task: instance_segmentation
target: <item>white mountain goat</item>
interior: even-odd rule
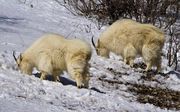
[[[152,66],[156,66],[158,71],[161,69],[161,53],[163,45],[164,45],[165,39],[163,32],[161,30],[150,24],[142,24],[129,19],[122,19],[124,20],[119,20],[114,23],[101,34],[99,39],[98,40],[96,46],[95,44],[92,37],[92,43],[96,50],[97,54],[104,57],[109,58],[109,52],[113,52],[118,55],[122,56],[125,63],[130,64],[130,66],[133,66],[135,58],[138,54],[142,56],[147,66],[146,71],[150,70]]]
[[[25,50],[23,54],[22,52],[18,58],[16,58],[14,52],[13,53],[14,58],[20,69],[22,73],[28,74],[31,75],[32,73],[33,67],[36,67],[41,73],[41,77],[39,77],[43,80],[47,74],[52,74],[52,77],[53,75],[55,81],[59,80],[58,77],[64,70],[68,72],[76,82],[79,88],[84,87],[88,87],[89,77],[89,66],[88,61],[90,60],[91,56],[91,49],[90,45],[86,42],[78,39],[66,39],[62,36],[53,34],[48,34],[44,36],[43,36],[36,41],[26,50]]]

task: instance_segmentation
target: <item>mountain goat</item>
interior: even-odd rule
[[[13,53],[14,58],[16,62],[22,73],[28,74],[31,75],[32,73],[33,67],[36,67],[41,73],[41,77],[39,77],[43,80],[47,74],[52,74],[52,77],[53,75],[55,81],[59,80],[58,77],[64,70],[71,74],[72,78],[76,81],[78,88],[84,87],[88,87],[89,77],[89,66],[88,61],[90,60],[91,56],[91,48],[89,44],[81,40],[77,39],[66,39],[62,36],[54,34],[48,34],[44,36],[43,36],[33,43],[28,49],[23,52],[25,53],[20,54],[18,58],[16,58],[14,52]]]
[[[152,66],[156,66],[158,71],[161,69],[161,54],[162,48],[164,44],[165,38],[163,32],[159,29],[154,26],[150,24],[142,24],[129,19],[122,19],[124,20],[119,20],[114,23],[101,34],[99,39],[98,40],[96,46],[95,44],[92,37],[92,43],[96,50],[97,54],[104,57],[109,58],[109,52],[113,52],[118,55],[122,55],[124,62],[128,64],[132,67],[134,63],[134,60],[137,55],[141,55],[143,58],[147,66],[146,71],[150,70]]]

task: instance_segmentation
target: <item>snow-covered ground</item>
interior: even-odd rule
[[[146,73],[145,74],[141,68],[131,68],[122,62],[122,59],[113,54],[112,54],[110,59],[105,59],[96,55],[93,48],[93,55],[90,61],[91,66],[90,70],[91,76],[90,85],[89,89],[79,89],[75,86],[75,82],[68,77],[68,73],[66,73],[61,77],[62,83],[57,83],[52,81],[46,80],[41,81],[40,79],[34,76],[28,76],[19,72],[12,56],[12,51],[15,50],[18,54],[26,49],[32,42],[45,33],[56,33],[64,35],[67,38],[78,38],[83,39],[89,42],[92,36],[97,40],[98,36],[103,30],[98,30],[96,24],[82,17],[72,15],[72,14],[54,0],[26,0],[25,4],[20,0],[0,0],[0,112],[136,112],[169,112],[180,111],[180,73],[170,70],[172,69],[167,67],[167,60],[163,58],[163,68],[164,74]],[[146,97],[152,97],[155,99],[161,89],[163,90],[162,96],[166,93],[171,95],[166,97],[172,97],[173,101],[169,100],[169,104],[176,105],[175,107],[171,106],[164,108],[167,106],[158,106],[157,102],[145,103],[140,103],[138,99],[140,95]],[[151,96],[147,93],[137,93],[131,90],[137,89],[142,85],[148,88],[152,87],[153,89],[158,88],[157,93]],[[139,58],[135,61],[138,63],[143,60]],[[164,104],[168,103],[162,100]]]

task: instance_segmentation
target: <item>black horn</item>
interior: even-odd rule
[[[16,62],[17,62],[17,58],[15,56],[15,51],[13,51],[13,56]]]
[[[96,46],[93,39],[93,37],[92,35],[91,41],[93,46],[96,48]]]

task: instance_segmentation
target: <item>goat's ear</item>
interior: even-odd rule
[[[97,44],[97,48],[101,47],[100,46],[100,40],[98,38]]]
[[[22,57],[23,59],[22,54],[21,52],[19,57],[20,59],[20,61],[22,61]]]
[[[13,51],[13,56],[15,61],[17,62],[17,58],[15,56],[15,51]]]

